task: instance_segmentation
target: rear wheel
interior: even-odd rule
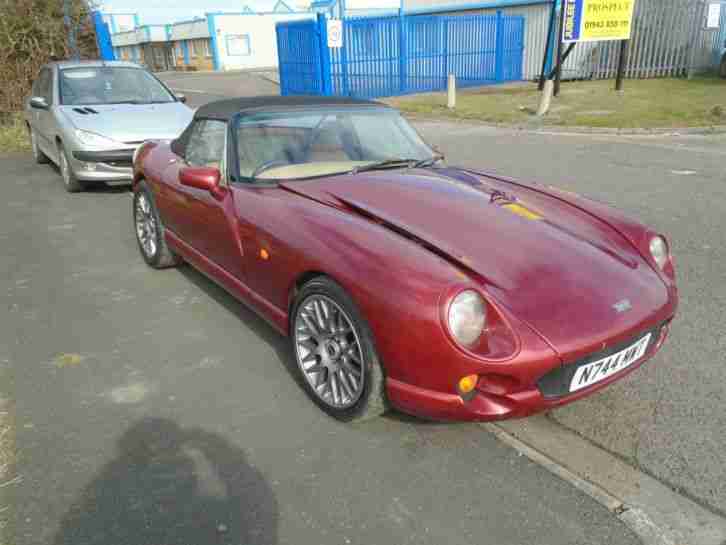
[[[164,237],[164,228],[155,205],[151,192],[143,181],[136,186],[133,201],[133,219],[138,245],[143,258],[150,267],[159,269],[177,266],[181,261],[169,248]]]
[[[58,147],[59,167],[66,191],[72,193],[80,192],[84,189],[83,184],[77,178],[70,165],[67,153],[63,144],[59,142]]]
[[[291,337],[293,350],[306,392],[316,404],[333,417],[345,421],[363,421],[383,414],[387,410],[384,376],[369,327],[354,302],[341,286],[326,277],[318,277],[305,284],[298,294],[291,316]]]
[[[45,164],[49,162],[48,158],[40,149],[38,145],[37,134],[35,130],[31,127],[28,127],[29,134],[31,146],[33,157],[36,163],[41,164]]]

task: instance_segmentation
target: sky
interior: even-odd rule
[[[163,24],[203,15],[207,12],[220,11],[241,12],[245,4],[250,6],[254,11],[262,11],[271,10],[277,0],[155,0],[151,2],[147,0],[107,0],[103,2],[102,11],[111,12],[139,12],[142,24]],[[284,0],[294,9],[301,4],[310,3],[300,0]]]
[[[255,11],[270,11],[278,0],[132,0],[105,0],[101,8],[105,12],[138,12],[142,24],[166,24],[181,20],[186,20],[198,16],[203,16],[207,12],[227,11],[232,12],[241,12],[244,5],[248,5]],[[368,8],[397,9],[400,4],[400,0],[346,0],[346,4],[349,8],[358,9]],[[302,10],[308,7],[312,0],[283,0],[291,7],[296,10]],[[454,3],[458,0],[450,0]]]

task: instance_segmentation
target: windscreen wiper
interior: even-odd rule
[[[432,157],[418,161],[413,164],[411,168],[423,168],[430,167],[434,165],[445,158],[443,154],[437,153],[432,156]]]
[[[415,159],[410,159],[392,158],[354,167],[349,174],[356,174],[360,172],[398,168],[409,168],[418,161]]]
[[[444,158],[443,154],[437,154],[433,156],[422,160],[412,159],[392,158],[356,167],[349,172],[352,174],[356,174],[362,172],[376,170],[382,170],[396,168],[424,168],[432,166]]]

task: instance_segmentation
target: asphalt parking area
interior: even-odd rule
[[[77,195],[66,194],[56,172],[22,155],[0,158],[0,167],[6,174],[4,210],[0,220],[7,325],[0,331],[0,360],[13,371],[14,392],[0,392],[17,400],[18,483],[15,487],[18,543],[88,544],[129,543],[329,544],[364,543],[497,544],[626,544],[639,542],[607,509],[508,448],[476,425],[432,424],[393,415],[357,426],[340,425],[316,409],[296,383],[284,341],[259,319],[189,267],[159,272],[146,267],[138,253],[131,223],[130,196],[126,187],[103,187]]]

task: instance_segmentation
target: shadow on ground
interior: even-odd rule
[[[244,304],[236,299],[213,281],[191,266],[185,264],[178,269],[190,282],[199,288],[208,296],[229,312],[238,317],[244,326],[253,332],[274,350],[279,360],[294,381],[302,387],[304,380],[301,376],[291,350],[289,340],[280,334],[262,318]]]
[[[278,506],[272,491],[260,473],[247,463],[244,452],[220,436],[200,429],[183,429],[170,419],[148,418],[138,422],[126,431],[119,441],[117,458],[107,464],[85,489],[64,518],[54,541],[56,545],[160,544],[169,545],[195,544],[270,545],[277,543]]]
[[[199,288],[208,296],[229,312],[239,318],[243,326],[254,332],[258,337],[275,351],[278,359],[290,376],[304,390],[304,380],[299,371],[288,339],[282,336],[260,317],[243,303],[239,301],[203,274],[192,267],[184,264],[179,270],[190,282]],[[445,422],[436,421],[406,414],[393,409],[387,412],[385,416],[389,421],[420,425],[440,425],[444,426],[465,425],[469,423]]]

